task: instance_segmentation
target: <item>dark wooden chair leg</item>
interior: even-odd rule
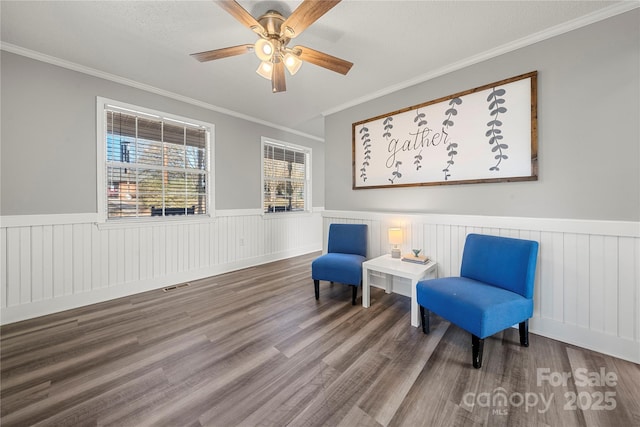
[[[423,333],[425,334],[429,334],[430,330],[429,317],[429,310],[425,309],[423,306],[419,306],[420,310],[421,320]]]
[[[358,286],[352,286],[352,305],[356,306],[357,292]]]
[[[319,300],[319,280],[314,280],[315,298],[317,300]]]
[[[528,319],[523,322],[519,323],[519,327],[520,341],[521,346],[527,347],[529,346],[528,335]]]
[[[481,368],[482,362],[483,352],[484,340],[472,334],[472,351],[473,367],[477,369]]]

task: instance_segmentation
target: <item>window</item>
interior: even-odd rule
[[[99,179],[98,187],[104,186],[100,209],[107,219],[194,216],[209,215],[211,210],[210,139],[212,126],[194,121],[113,102],[98,98],[99,168],[105,175]]]
[[[262,138],[263,160],[263,213],[302,211],[311,211],[311,175],[310,171],[311,157],[311,149]]]

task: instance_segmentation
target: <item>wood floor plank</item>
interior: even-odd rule
[[[368,414],[361,409],[357,406],[353,406],[347,414],[340,422],[336,427],[379,427],[383,425],[379,423]]]
[[[375,384],[358,400],[358,405],[382,425],[388,425],[402,404],[414,383],[426,365],[449,326],[448,322],[443,322],[433,325],[429,335],[423,335],[421,331],[406,328],[406,322],[411,319],[403,317],[389,333],[393,338],[394,350],[389,350],[387,343],[392,340],[388,339],[380,344],[378,351],[391,359],[391,363],[378,376]],[[396,331],[400,332],[397,336]]]
[[[212,402],[216,402],[216,397],[225,393],[224,387],[232,387],[236,380],[250,373],[263,363],[269,363],[282,355],[277,350],[271,348],[259,352],[237,356],[224,362],[208,368],[200,374],[191,377],[186,381],[174,384],[167,392],[172,397],[159,407],[150,408],[144,413],[139,415],[135,418],[126,418],[125,423],[135,425],[182,425],[197,421],[199,415],[209,410]]]
[[[341,371],[345,371],[366,349],[371,348],[373,343],[379,342],[388,331],[388,325],[392,325],[394,320],[402,316],[402,312],[396,307],[403,304],[394,304],[394,305],[377,314],[373,320],[367,322],[346,340],[324,358],[323,361]],[[383,305],[378,305],[377,308],[384,307]]]
[[[437,351],[433,353],[416,379],[402,404],[391,419],[388,425],[393,426],[438,425],[444,425],[451,415],[451,411],[458,402],[454,392],[457,378],[460,372],[466,369],[463,361],[470,346],[462,344],[463,333],[453,327],[449,327],[440,341]]]
[[[140,353],[133,354],[119,359],[111,359],[89,371],[69,372],[62,378],[56,377],[56,381],[52,381],[47,398],[38,401],[15,412],[5,413],[3,408],[1,421],[3,426],[10,425],[28,425],[45,420],[61,411],[75,406],[83,401],[106,392],[120,385],[157,368],[164,363],[175,363],[184,354],[193,351],[197,351],[199,343],[209,343],[204,336],[185,336],[151,347]]]
[[[129,409],[129,403],[139,398],[156,389],[166,387],[167,381],[161,369],[156,369],[131,379],[131,381],[122,384],[109,389],[105,392],[84,400],[73,406],[69,407],[64,410],[58,410],[51,416],[40,423],[45,425],[68,426],[93,425],[102,424],[102,417],[112,414],[114,410]]]
[[[62,322],[53,323],[50,327],[44,326],[35,326],[23,332],[15,332],[4,335],[0,338],[0,361],[8,367],[11,363],[11,359],[18,360],[22,359],[25,355],[61,342],[70,337],[72,339],[77,336],[77,331],[78,325],[76,319],[70,319]]]
[[[614,366],[605,355],[574,348],[566,348],[572,370],[573,378],[568,379],[575,385],[575,401],[573,393],[566,396],[564,402],[566,407],[582,413],[587,425],[633,425],[635,416],[631,413],[633,406],[629,405],[617,405],[621,399],[627,399],[631,397],[618,389],[619,378]],[[640,395],[636,395],[636,403]]]
[[[290,425],[299,426],[337,425],[350,411],[351,407],[355,405],[360,395],[368,390],[376,376],[371,374],[379,371],[388,363],[389,359],[372,350],[368,350],[352,365],[325,389],[321,391],[299,415],[293,419]]]
[[[319,361],[315,363],[308,363],[301,359],[298,363],[303,363],[309,367],[294,375],[289,375],[275,382],[272,387],[275,390],[263,390],[270,398],[252,412],[247,412],[244,418],[236,425],[249,427],[254,426],[281,426],[290,425],[293,419],[299,415],[317,396],[325,392],[326,388],[338,378],[341,373]],[[216,426],[215,419],[207,425]]]
[[[471,365],[470,334],[432,314],[430,335],[410,326],[410,299],[373,287],[370,309],[351,305],[351,287],[323,282],[316,302],[309,268],[315,253],[195,281],[166,292],[161,289],[0,327],[0,425],[5,426],[242,426],[384,426],[640,426],[640,365],[532,334],[529,348],[520,347],[517,329],[509,329],[486,339],[483,368],[476,370]],[[607,386],[575,384],[575,372],[598,373],[603,369],[618,376],[616,384]],[[596,411],[586,399],[594,400],[606,392],[615,400],[615,408]],[[548,375],[574,374],[564,385],[550,382]],[[566,407],[571,393],[584,400],[573,409]]]

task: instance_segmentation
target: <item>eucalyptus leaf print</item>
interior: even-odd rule
[[[389,182],[390,180],[391,184],[394,184],[395,179],[403,177],[399,170],[400,166],[403,163],[400,161],[396,161],[395,166],[396,170],[392,172],[392,178],[389,178]]]
[[[391,131],[394,127],[392,123],[393,121],[393,116],[388,116],[383,122],[383,128],[384,132],[382,136],[388,141],[392,137]],[[403,163],[398,160],[395,164],[396,170],[392,172],[392,178],[387,179],[393,184],[395,179],[403,177],[399,170],[399,166]]]
[[[416,135],[421,133],[422,127],[427,125],[428,123],[426,119],[426,114],[416,109],[416,116],[413,121],[417,124],[418,129]],[[416,168],[416,171],[420,170],[422,167],[421,163],[423,158],[421,149],[414,157],[414,164]]]
[[[370,137],[369,130],[365,125],[359,131],[361,143],[363,146],[363,152],[364,156],[362,164],[360,177],[366,182],[367,178],[367,167],[370,166],[371,154],[371,141]]]
[[[504,95],[506,94],[506,90],[502,88],[498,89],[494,88],[491,93],[486,99],[489,104],[488,108],[493,119],[486,124],[489,128],[485,134],[485,136],[489,138],[489,144],[493,146],[491,150],[497,163],[489,168],[490,171],[500,171],[499,167],[503,160],[507,160],[508,156],[504,152],[509,148],[508,144],[503,142],[504,137],[500,128],[504,123],[499,119],[500,115],[507,112],[507,108],[504,106],[505,102]]]
[[[392,120],[393,122],[393,117],[387,117],[383,122],[384,128],[384,132],[382,136],[387,139],[391,137],[391,129],[393,129]]]
[[[458,114],[456,107],[462,104],[462,98],[456,97],[451,99],[449,103],[449,108],[445,112],[446,117],[442,124],[443,128],[442,130],[443,134],[447,132],[444,131],[447,130],[454,125],[454,120],[453,122],[452,117]],[[444,180],[447,181],[450,176],[450,168],[455,164],[454,157],[458,154],[457,147],[458,149],[458,144],[454,142],[450,142],[446,147],[448,159],[446,168],[441,171],[444,172]]]

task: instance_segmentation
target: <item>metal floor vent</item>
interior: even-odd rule
[[[163,292],[167,292],[176,290],[182,288],[190,286],[190,283],[182,283],[184,284],[175,285],[163,288]]]

